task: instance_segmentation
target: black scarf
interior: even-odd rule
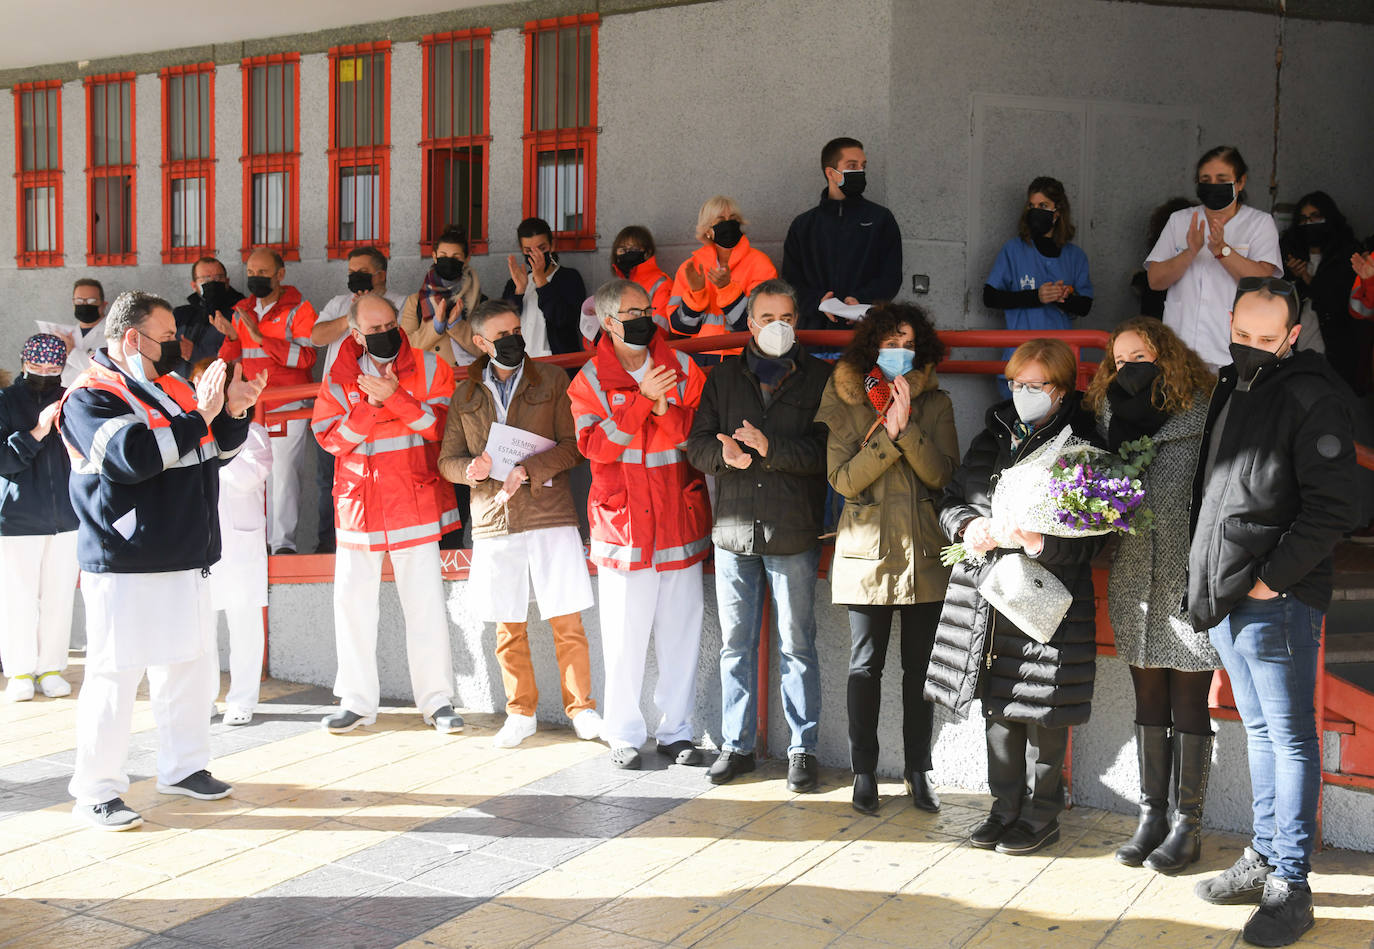
[[[1112,408],[1112,415],[1108,428],[1108,447],[1115,452],[1124,443],[1136,440],[1145,436],[1154,436],[1169,418],[1169,414],[1153,405],[1151,399],[1153,384],[1146,387],[1134,396],[1128,394],[1114,381],[1108,386],[1107,396]]]

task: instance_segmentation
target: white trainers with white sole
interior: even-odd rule
[[[596,709],[588,708],[580,711],[572,717],[571,722],[577,737],[582,740],[591,741],[599,739],[601,735],[603,721]]]
[[[493,739],[493,746],[500,748],[514,748],[536,733],[537,725],[535,717],[512,713],[508,713],[505,722]]]

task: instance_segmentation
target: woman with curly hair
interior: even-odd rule
[[[1112,450],[1147,435],[1153,440],[1157,455],[1142,475],[1147,505],[1156,515],[1153,530],[1123,536],[1109,573],[1108,604],[1118,657],[1129,665],[1136,701],[1136,735],[1140,780],[1139,822],[1134,836],[1114,854],[1120,863],[1175,874],[1200,857],[1200,827],[1213,741],[1207,698],[1213,672],[1221,663],[1205,632],[1195,632],[1182,606],[1186,590],[1192,487],[1214,378],[1201,359],[1174,332],[1156,319],[1141,317],[1122,322],[1111,335],[1107,353],[1087,391],[1084,402],[1097,414],[1099,430]],[[1172,822],[1167,818],[1171,784],[1178,800]]]
[[[939,553],[944,543],[934,504],[958,463],[958,445],[951,400],[938,386],[935,368],[945,352],[925,311],[911,304],[879,303],[858,324],[826,387],[816,418],[828,427],[827,468],[830,484],[844,498],[830,574],[833,603],[847,605],[852,639],[847,694],[854,808],[862,814],[875,814],[879,806],[876,778],[881,683],[894,613],[900,616],[904,753],[903,777],[915,807],[936,812],[940,803],[930,781],[933,708],[921,694],[949,571],[940,564]]]

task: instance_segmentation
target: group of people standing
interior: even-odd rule
[[[228,284],[218,260],[195,265],[201,317],[178,324],[170,303],[140,292],[123,293],[104,316],[104,343],[65,390],[55,380],[77,346],[42,333],[24,347],[24,378],[0,397],[11,483],[56,505],[39,533],[82,568],[89,637],[72,789],[77,815],[103,830],[128,830],[142,819],[120,799],[134,690],[147,670],[159,732],[158,790],[212,800],[232,791],[208,772],[208,707],[215,697],[214,609],[234,607],[211,589],[234,530],[265,558],[271,527],[215,512],[231,492],[260,507],[276,454],[248,415],[264,388],[308,379],[316,344],[330,346],[309,423],[332,471],[338,707],[322,724],[337,733],[375,722],[379,700],[376,658],[379,581],[388,555],[403,608],[415,708],[440,732],[459,731],[438,544],[460,526],[456,485],[468,488],[473,546],[467,607],[495,629],[508,715],[494,743],[513,748],[535,733],[538,698],[527,631],[531,596],[552,628],[563,708],[580,738],[606,740],[615,767],[639,768],[645,742],[678,764],[702,763],[692,721],[703,614],[703,563],[713,559],[720,637],[721,742],[706,777],[723,784],[755,769],[758,635],[766,601],[777,620],[790,790],[817,791],[821,698],[814,601],[828,488],[843,498],[829,576],[832,601],[848,608],[851,642],[846,700],[855,810],[876,813],[881,681],[895,622],[900,640],[904,781],[913,807],[939,810],[932,772],[934,705],[964,714],[981,702],[992,805],[970,842],[1007,854],[1032,854],[1058,840],[1069,729],[1090,718],[1097,655],[1092,564],[1103,540],[1039,535],[992,513],[991,495],[1002,472],[1065,430],[1109,450],[1149,435],[1158,454],[1143,476],[1156,529],[1121,539],[1106,590],[1120,657],[1132,667],[1140,777],[1140,826],[1116,859],[1171,874],[1197,861],[1213,739],[1205,694],[1212,669],[1226,667],[1247,732],[1256,817],[1253,844],[1231,870],[1197,887],[1210,902],[1259,902],[1245,937],[1259,945],[1287,945],[1312,925],[1309,865],[1320,776],[1313,705],[1319,625],[1331,595],[1331,548],[1356,522],[1351,411],[1340,380],[1321,355],[1300,348],[1302,294],[1243,230],[1244,163],[1225,148],[1199,162],[1199,209],[1178,213],[1150,258],[1150,285],[1170,288],[1165,322],[1142,317],[1119,324],[1085,394],[1073,351],[1052,337],[1024,342],[1007,359],[1006,392],[961,457],[952,402],[935,373],[945,351],[925,310],[893,301],[902,266],[890,212],[862,198],[865,157],[859,142],[840,138],[824,149],[822,202],[793,223],[781,277],[744,236],[740,211],[728,197],[708,200],[697,222],[702,245],[669,285],[644,228],[626,228],[612,246],[617,276],[586,299],[580,275],[559,264],[547,224],[525,221],[503,296],[483,299],[460,232],[441,235],[421,291],[401,300],[385,292],[385,257],[369,250],[350,256],[348,290],[316,316],[270,250],[248,256],[249,296],[223,309]],[[1093,295],[1061,185],[1044,177],[1032,182],[1015,247],[1004,248],[984,297],[1027,321],[1087,314]],[[1063,623],[1043,642],[994,609],[979,587],[990,566],[1014,551],[1038,560],[1073,596]],[[797,342],[796,329],[825,325],[827,299],[868,308],[833,368]],[[669,333],[750,332],[744,350],[700,363],[668,345]],[[581,611],[598,607],[606,693],[598,712]],[[569,480],[584,457],[591,466],[586,557]],[[652,723],[640,711],[651,637],[659,668]],[[591,352],[574,376],[531,357],[575,348]],[[262,637],[248,637],[230,678],[258,676]],[[939,551],[957,541],[981,558],[945,568]],[[1201,307],[1221,299],[1219,269],[1235,280],[1215,326]],[[230,687],[235,724],[250,720],[255,697]],[[6,672],[29,656],[5,640]],[[176,371],[203,353],[193,385]]]

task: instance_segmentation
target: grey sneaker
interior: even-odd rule
[[[1266,879],[1273,869],[1262,856],[1247,845],[1242,855],[1232,866],[1217,876],[1198,882],[1194,888],[1195,896],[1211,904],[1228,905],[1259,902],[1264,891]]]
[[[432,715],[425,718],[426,723],[431,724],[439,733],[448,734],[461,732],[465,726],[463,718],[451,705],[444,705],[435,711]]]
[[[116,832],[128,830],[139,827],[142,823],[142,817],[126,805],[121,798],[116,797],[105,802],[93,805],[76,804],[73,808],[73,816],[99,830]]]
[[[171,785],[157,784],[158,793],[181,795],[208,801],[221,799],[231,794],[232,786],[215,778],[206,770],[200,770],[190,775],[181,781]]]
[[[1278,947],[1291,945],[1314,926],[1312,893],[1307,883],[1283,879],[1271,874],[1266,880],[1259,906],[1252,914],[1242,930],[1242,940],[1252,945],[1264,947]]]

